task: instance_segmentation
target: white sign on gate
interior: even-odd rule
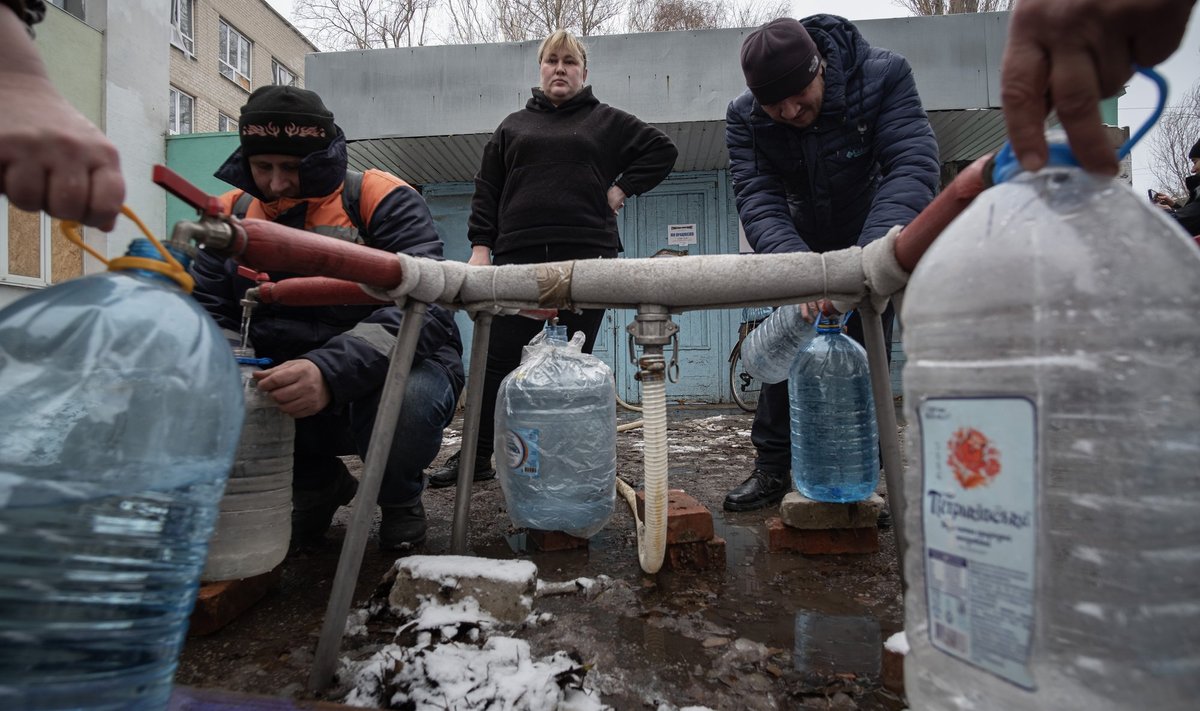
[[[668,225],[668,236],[667,241],[668,245],[679,246],[693,245],[698,243],[696,224]]]

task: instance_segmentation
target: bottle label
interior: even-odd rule
[[[936,398],[923,401],[919,409],[922,459],[922,518],[929,639],[934,647],[1028,690],[1035,687],[1029,664],[1034,615],[1037,445],[1035,405],[1027,398]]]
[[[540,449],[539,445],[540,429],[536,428],[511,428],[506,433],[505,437],[507,461],[511,470],[514,474],[534,479],[540,478]]]

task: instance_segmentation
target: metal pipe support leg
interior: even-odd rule
[[[475,314],[471,356],[468,377],[467,400],[464,415],[451,543],[451,553],[464,556],[467,552],[468,540],[469,509],[473,483],[475,459],[483,396],[483,388],[493,314],[480,311]]]
[[[332,679],[349,609],[361,567],[362,559],[386,464],[391,448],[420,331],[425,319],[427,304],[410,300],[405,308],[404,318],[390,357],[390,364],[373,427],[363,473],[353,505],[309,680],[310,691],[324,690]]]

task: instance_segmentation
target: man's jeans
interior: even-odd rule
[[[385,470],[382,486],[377,500],[380,505],[409,505],[419,500],[423,487],[423,472],[440,451],[443,430],[453,418],[457,398],[446,373],[438,366],[425,362],[413,366],[408,379],[403,402]],[[340,469],[334,461],[338,455],[357,454],[365,461],[382,390],[381,388],[334,412],[327,410],[313,416],[296,420],[296,435],[293,485],[295,489],[314,490],[329,486]]]

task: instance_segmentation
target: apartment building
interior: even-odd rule
[[[254,89],[271,84],[303,86],[304,56],[318,49],[283,17],[263,0],[161,0],[170,4],[170,72],[168,134],[179,134],[236,130],[238,111]]]

